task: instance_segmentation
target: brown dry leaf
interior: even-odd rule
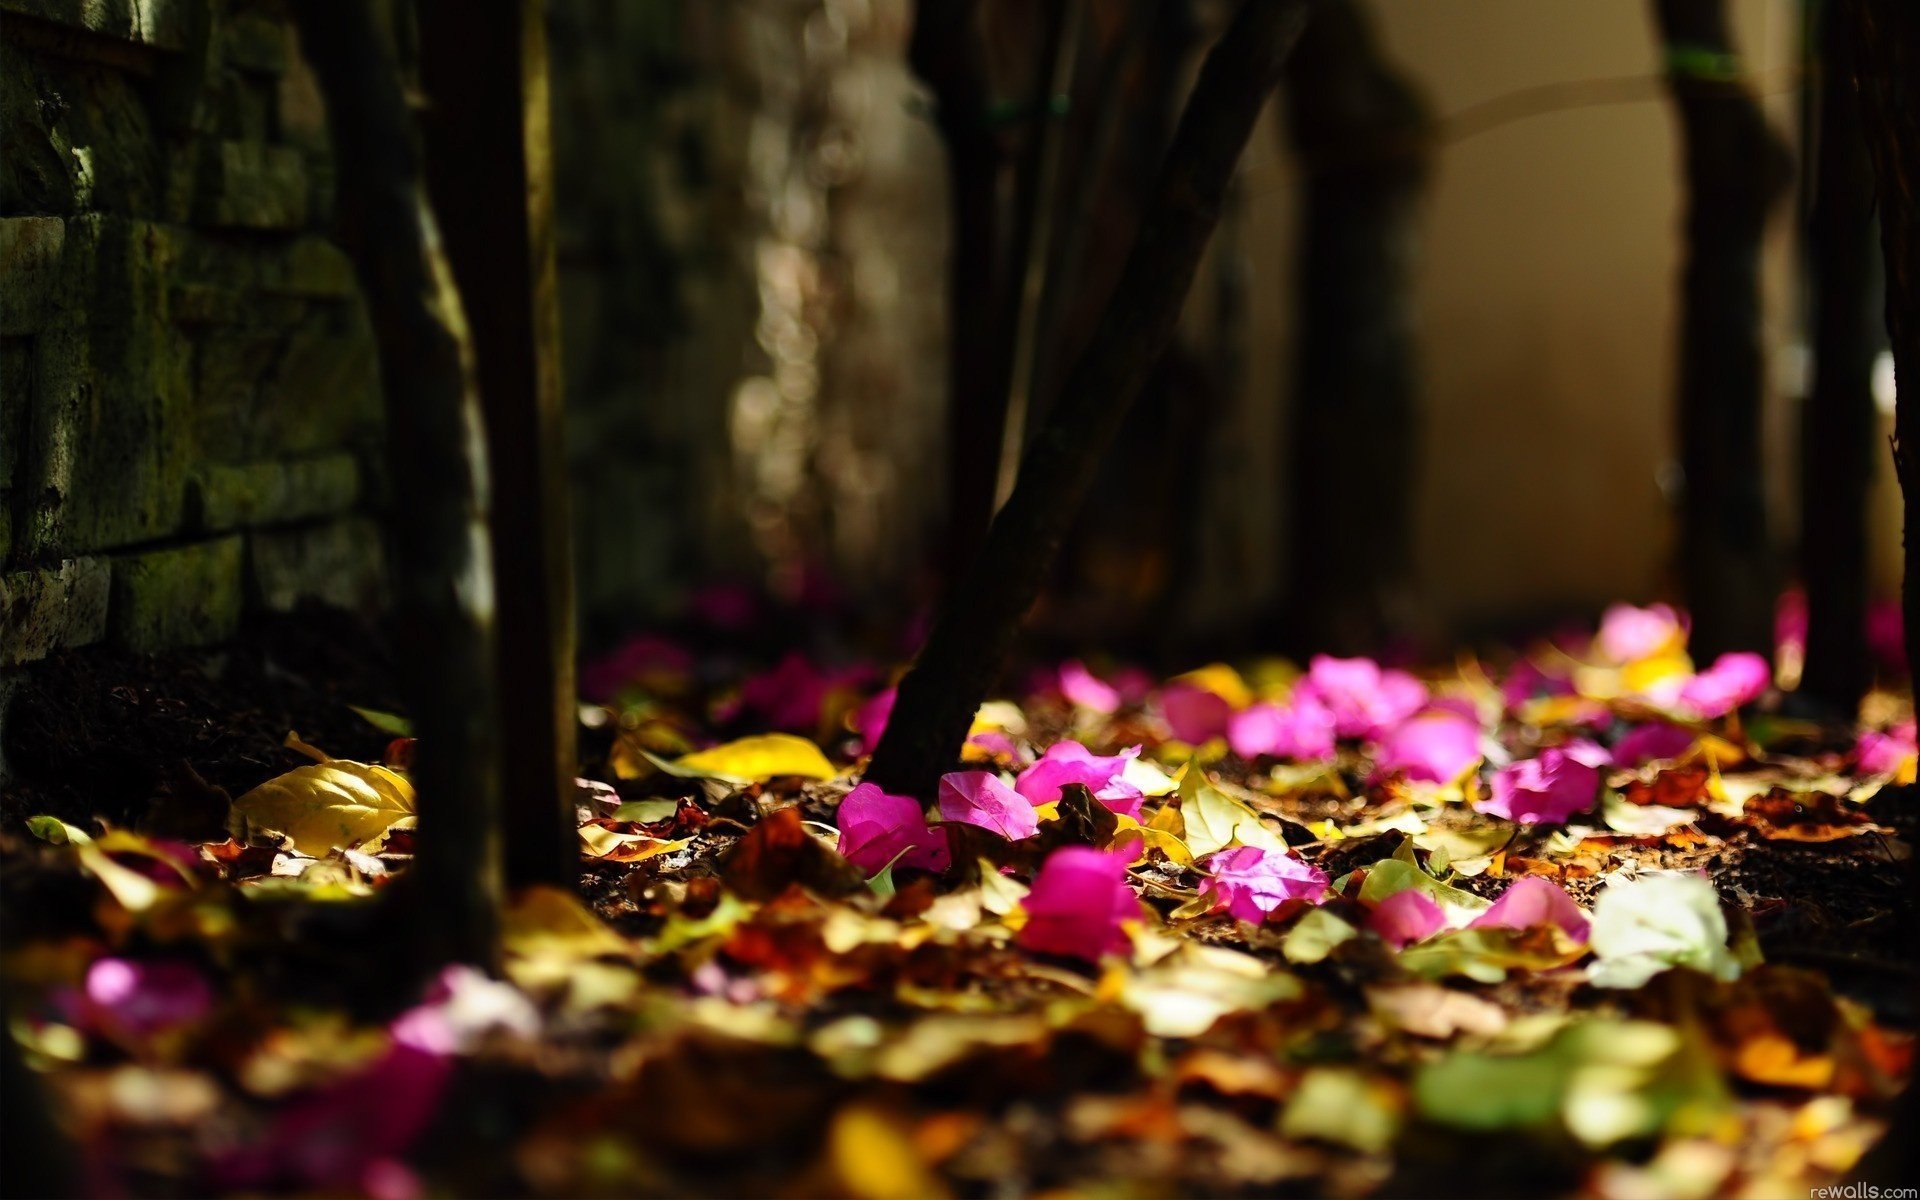
[[[864,873],[807,831],[796,807],[785,807],[766,814],[728,854],[721,867],[721,878],[729,890],[748,900],[765,901],[773,899],[794,883],[829,897],[851,893],[865,886]]]
[[[1469,993],[1431,983],[1370,987],[1365,994],[1370,1009],[1394,1027],[1417,1036],[1446,1039],[1462,1033],[1488,1037],[1501,1032],[1509,1022],[1508,1013],[1498,1005]]]
[[[1862,813],[1844,808],[1839,798],[1827,792],[1793,792],[1775,790],[1747,800],[1743,808],[1744,821],[1767,839],[1804,842],[1826,842],[1883,831]]]

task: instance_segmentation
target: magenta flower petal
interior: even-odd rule
[[[1490,798],[1477,802],[1477,810],[1521,823],[1540,824],[1564,824],[1571,815],[1590,807],[1597,797],[1600,783],[1600,769],[1610,761],[1606,751],[1592,742],[1577,740],[1541,751],[1537,757],[1516,762],[1497,770],[1492,779]]]
[[[1297,696],[1289,705],[1259,703],[1232,715],[1227,730],[1228,743],[1237,755],[1250,760],[1263,755],[1300,760],[1329,758],[1335,753],[1335,721],[1331,712],[1311,696]]]
[[[945,834],[928,826],[920,802],[910,797],[886,793],[875,783],[861,783],[842,800],[837,817],[840,828],[839,853],[872,876],[892,863],[935,871],[944,871],[951,861]]]
[[[1420,890],[1408,889],[1389,896],[1374,908],[1367,922],[1368,928],[1397,948],[1436,934],[1447,925],[1445,914],[1438,902]]]
[[[1604,658],[1616,664],[1630,663],[1654,656],[1677,642],[1684,632],[1680,617],[1669,605],[1657,604],[1642,608],[1626,604],[1616,604],[1605,611],[1594,646]]]
[[[1907,758],[1916,754],[1916,726],[1914,720],[1906,720],[1883,732],[1871,730],[1862,731],[1857,741],[1855,751],[1858,768],[1864,774],[1878,775],[1893,774],[1899,770]]]
[[[1538,698],[1570,695],[1576,692],[1572,679],[1564,675],[1551,675],[1532,659],[1523,659],[1514,665],[1502,685],[1503,698],[1508,709],[1513,710],[1526,701]]]
[[[1028,917],[1017,938],[1023,948],[1096,962],[1104,955],[1124,949],[1128,942],[1121,923],[1139,916],[1139,901],[1126,881],[1127,854],[1106,852],[1083,846],[1071,846],[1055,851],[1042,866],[1022,904]]]
[[[1430,710],[1402,722],[1381,737],[1375,752],[1376,771],[1383,775],[1399,774],[1410,780],[1447,784],[1457,779],[1481,758],[1480,743],[1481,731],[1477,721],[1452,710]]]
[[[111,957],[95,960],[88,969],[83,988],[83,1017],[91,1027],[121,1042],[137,1043],[206,1018],[215,1006],[215,992],[202,973],[188,963],[176,961],[142,961]]]
[[[1190,682],[1175,682],[1163,689],[1160,696],[1161,709],[1174,739],[1196,745],[1225,734],[1233,711],[1227,700],[1215,693]]]
[[[1205,865],[1209,875],[1199,883],[1200,895],[1215,897],[1215,911],[1224,909],[1237,918],[1257,924],[1290,899],[1317,902],[1327,891],[1328,879],[1324,872],[1292,856],[1253,847],[1237,847],[1212,854]]]
[[[1696,739],[1694,733],[1682,726],[1662,721],[1653,721],[1634,726],[1616,744],[1613,751],[1614,761],[1624,767],[1636,767],[1651,761],[1673,759],[1685,754],[1692,748]]]
[[[1679,704],[1704,718],[1715,718],[1725,715],[1765,694],[1772,682],[1772,670],[1764,658],[1752,652],[1735,652],[1721,655],[1709,669],[1694,676],[1683,684],[1679,696]]]
[[[967,771],[945,774],[939,784],[939,807],[943,820],[975,825],[1012,840],[1021,840],[1034,835],[1038,828],[1038,819],[1033,805],[992,773],[985,771]]]
[[[1590,924],[1587,914],[1558,886],[1538,876],[1524,876],[1511,885],[1493,904],[1470,922],[1468,927],[1496,927],[1526,929],[1547,925],[1557,926],[1577,942],[1587,941]]]
[[[1307,678],[1296,687],[1294,701],[1311,698],[1331,713],[1338,737],[1375,737],[1419,711],[1428,703],[1428,688],[1410,674],[1394,669],[1384,669],[1368,658],[1339,659],[1321,655],[1311,661]]]
[[[1108,807],[1137,817],[1143,798],[1139,790],[1122,779],[1127,763],[1139,754],[1140,746],[1132,747],[1118,755],[1106,756],[1094,755],[1078,742],[1066,740],[1051,745],[1040,759],[1019,774],[1014,789],[1035,807],[1060,800],[1065,785],[1076,784],[1084,786]]]
[[[1121,698],[1118,691],[1097,677],[1079,660],[1070,660],[1059,667],[1059,687],[1063,696],[1074,705],[1097,713],[1110,714],[1118,710],[1121,705]]]
[[[877,744],[885,730],[897,699],[897,688],[890,687],[870,698],[856,710],[852,723],[854,731],[869,749]]]

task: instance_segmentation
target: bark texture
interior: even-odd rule
[[[465,297],[485,418],[493,499],[491,525],[499,611],[498,639],[505,871],[508,884],[575,886],[580,868],[572,786],[577,770],[573,570],[560,370],[544,0],[488,6],[480,16],[466,0],[418,0],[425,167],[456,285]]]
[[[947,603],[916,662],[902,682],[894,712],[867,776],[891,792],[930,796],[940,774],[957,761],[972,716],[996,680],[1015,636],[1108,447],[1155,361],[1168,344],[1241,153],[1306,17],[1307,5],[1299,0],[1246,0],[1205,61],[1164,163],[1159,180],[1118,286],[1092,339],[1063,384],[1061,395],[1023,458],[1017,485],[993,523],[983,550]]]
[[[1288,485],[1288,597],[1278,631],[1283,645],[1353,654],[1375,648],[1400,625],[1411,568],[1414,482],[1420,424],[1411,281],[1417,251],[1418,217],[1433,158],[1430,113],[1414,88],[1385,61],[1365,12],[1352,0],[1332,0],[1319,6],[1286,73],[1287,135],[1301,164],[1304,198],[1297,250],[1297,367],[1293,378]]]
[[[934,95],[936,125],[947,153],[950,224],[948,276],[948,540],[946,560],[956,571],[977,552],[991,516],[1006,402],[1003,373],[997,368],[994,298],[1002,293],[1000,189],[1006,154],[992,125],[986,45],[980,25],[978,0],[918,0],[908,52],[911,67]]]
[[[1677,397],[1679,454],[1685,482],[1681,506],[1680,573],[1693,620],[1692,643],[1702,661],[1732,649],[1771,652],[1776,577],[1763,493],[1759,260],[1765,223],[1790,184],[1791,162],[1745,81],[1728,32],[1724,0],[1655,0],[1654,7],[1667,58],[1667,86],[1679,118],[1685,186],[1685,259],[1681,289],[1681,343]]]
[[[387,538],[402,683],[420,741],[413,771],[420,805],[420,847],[408,879],[419,940],[416,970],[436,959],[484,962],[492,956],[501,894],[499,824],[501,765],[495,719],[494,579],[489,550],[485,436],[468,327],[416,163],[413,123],[394,63],[368,0],[295,0],[292,6],[303,49],[322,90],[337,165],[339,217],[377,333],[391,478]]]
[[[1911,381],[1920,379],[1920,9],[1906,0],[1847,0],[1848,27],[1857,56],[1855,66],[1865,139],[1875,173],[1886,281],[1886,322],[1893,353],[1897,383],[1903,384],[1896,401],[1894,460],[1903,495],[1904,540],[1903,603],[1909,671],[1914,679],[1920,675],[1920,578],[1920,430],[1920,398],[1910,394]]]
[[[1882,341],[1881,322],[1875,310],[1879,255],[1873,239],[1873,176],[1862,136],[1849,33],[1834,0],[1817,3],[1806,141],[1814,156],[1806,231],[1814,373],[1803,416],[1801,570],[1807,600],[1808,628],[1801,691],[1850,715],[1870,685],[1872,672],[1864,622],[1869,592],[1868,499],[1877,454],[1871,371]]]

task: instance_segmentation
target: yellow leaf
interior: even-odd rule
[[[682,757],[671,764],[678,772],[733,782],[758,782],[780,776],[795,776],[828,781],[836,776],[837,771],[812,741],[780,732],[744,738]]]
[[[948,1195],[947,1189],[926,1165],[914,1145],[911,1134],[897,1115],[876,1106],[860,1104],[842,1109],[831,1122],[828,1139],[832,1161],[847,1195],[863,1200],[917,1200]]]
[[[598,825],[584,825],[578,830],[585,856],[591,859],[618,862],[634,862],[683,849],[691,843],[691,838],[670,840],[614,830]]]
[[[407,778],[381,765],[338,759],[297,768],[256,787],[232,803],[232,813],[250,827],[285,832],[300,853],[322,858],[335,848],[352,848],[381,835],[395,823],[415,814],[415,795]]]
[[[1193,853],[1179,837],[1153,825],[1144,826],[1125,814],[1116,814],[1117,823],[1113,843],[1116,847],[1131,839],[1140,841],[1140,851],[1133,861],[1137,863],[1146,859],[1147,849],[1159,849],[1168,860],[1184,866],[1192,865],[1194,858]]]
[[[628,943],[599,920],[572,892],[549,886],[532,886],[519,893],[502,916],[501,943],[508,955],[530,958],[557,958],[575,961],[628,952]]]
[[[1222,663],[1212,663],[1184,674],[1171,681],[1188,683],[1214,694],[1236,709],[1247,707],[1254,699],[1253,692],[1239,674],[1232,667]]]
[[[1251,809],[1214,787],[1197,767],[1189,767],[1180,780],[1181,814],[1185,830],[1185,844],[1194,856],[1204,856],[1236,844],[1255,847],[1280,853],[1288,852],[1284,841],[1265,827]]]

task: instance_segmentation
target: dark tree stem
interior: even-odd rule
[[[504,699],[499,740],[503,763],[505,869],[508,885],[576,886],[580,870],[572,783],[577,772],[573,569],[562,404],[543,0],[524,0],[477,10],[466,0],[418,0],[425,166],[457,286],[466,298],[490,453],[488,467],[493,486],[492,543],[499,602],[499,695]]]
[[[912,669],[902,681],[891,719],[867,775],[890,792],[931,796],[940,773],[957,761],[971,718],[1002,670],[1005,658],[1099,466],[1151,367],[1168,344],[1242,151],[1307,15],[1304,0],[1246,0],[1205,61],[1174,138],[1118,286],[1088,346],[1064,382],[1061,395],[1024,457],[1015,490],[992,524],[985,546],[960,587],[953,592]]]
[[[1682,321],[1677,406],[1679,454],[1684,478],[1681,518],[1680,572],[1693,620],[1692,642],[1702,660],[1734,648],[1770,653],[1776,579],[1766,517],[1761,449],[1762,356],[1760,346],[1759,256],[1766,221],[1791,182],[1791,161],[1743,79],[1730,39],[1722,0],[1655,0],[1654,6],[1668,61],[1666,79],[1680,122],[1686,197],[1686,247],[1681,292]]]
[[[1393,615],[1407,588],[1412,556],[1413,492],[1419,424],[1412,293],[1419,210],[1433,160],[1430,115],[1417,93],[1384,59],[1364,11],[1352,0],[1331,0],[1319,7],[1285,76],[1289,139],[1302,167],[1304,198],[1297,253],[1297,365],[1293,382],[1288,483],[1288,597],[1278,634],[1291,647],[1357,653],[1375,647],[1399,622]]]
[[[321,87],[335,151],[341,230],[352,252],[377,337],[384,397],[390,485],[387,540],[402,680],[420,741],[413,771],[421,805],[418,855],[407,882],[419,943],[412,969],[430,968],[429,960],[486,962],[492,957],[501,893],[499,839],[500,754],[495,734],[494,580],[489,551],[485,438],[468,327],[415,160],[413,124],[398,74],[367,0],[295,0],[292,6],[303,49]]]
[[[1807,140],[1814,156],[1806,236],[1811,289],[1813,380],[1803,416],[1801,568],[1809,611],[1802,691],[1840,711],[1852,715],[1872,680],[1865,628],[1869,562],[1867,531],[1869,492],[1877,454],[1872,369],[1882,341],[1881,322],[1873,309],[1877,288],[1877,251],[1873,241],[1873,175],[1862,136],[1848,31],[1834,0],[1816,3],[1816,32]]]
[[[1920,457],[1920,397],[1912,388],[1920,376],[1920,7],[1907,0],[1843,0],[1864,137],[1875,176],[1886,286],[1886,319],[1898,386],[1895,414],[1894,462],[1903,497],[1903,614],[1909,677],[1920,687]],[[1914,1178],[1920,1129],[1920,1087],[1908,1083],[1881,1146],[1861,1170],[1883,1185]],[[1909,899],[1920,899],[1920,873],[1909,864]],[[1910,962],[1920,949],[1910,925],[1902,949]]]
[[[1920,681],[1920,457],[1920,398],[1912,395],[1912,381],[1920,379],[1920,9],[1906,0],[1846,0],[1865,140],[1875,173],[1886,284],[1886,322],[1895,364],[1896,380],[1907,384],[1896,398],[1894,461],[1903,496],[1904,533],[1903,610],[1910,677]]]
[[[935,96],[935,121],[946,151],[950,218],[948,277],[948,563],[968,562],[978,548],[991,518],[1006,399],[1005,386],[997,386],[995,300],[1001,293],[999,191],[1005,162],[1001,143],[991,124],[986,49],[978,18],[978,0],[918,0],[908,52],[911,67]]]
[[[87,1194],[75,1149],[54,1118],[47,1089],[26,1062],[10,1027],[0,1028],[0,1176],[0,1195],[19,1197],[63,1198]],[[0,1007],[0,1020],[8,1016],[7,1010]]]

